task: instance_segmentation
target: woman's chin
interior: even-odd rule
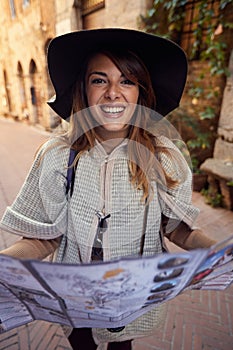
[[[123,130],[126,126],[125,124],[117,123],[105,123],[107,124],[103,124],[102,127],[108,131],[119,131]]]

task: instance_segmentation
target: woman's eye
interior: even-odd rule
[[[94,78],[96,79],[92,79],[91,82],[93,84],[102,84],[106,82],[102,79],[100,78]]]
[[[136,84],[132,81],[128,79],[126,79],[122,81],[122,84],[129,85],[134,85]]]

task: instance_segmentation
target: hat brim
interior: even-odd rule
[[[49,45],[47,58],[49,74],[55,90],[56,96],[54,101],[48,103],[52,109],[64,119],[70,118],[72,108],[72,87],[75,82],[78,72],[82,69],[84,61],[88,54],[99,49],[111,46],[126,48],[136,53],[142,60],[146,66],[150,74],[157,102],[156,111],[164,116],[179,106],[180,101],[186,81],[187,73],[187,60],[186,55],[182,49],[175,43],[167,39],[140,31],[128,29],[116,28],[105,28],[101,29],[97,29],[77,31],[62,35],[53,39]]]

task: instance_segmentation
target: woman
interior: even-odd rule
[[[192,177],[187,162],[175,144],[163,133],[167,126],[162,116],[167,114],[178,106],[184,88],[187,71],[186,56],[179,46],[168,40],[138,31],[122,29],[100,29],[70,33],[52,40],[48,52],[48,68],[56,93],[56,99],[48,104],[62,117],[69,122],[68,131],[45,143],[38,153],[27,179],[14,203],[6,210],[0,226],[7,231],[21,235],[23,238],[7,249],[1,252],[15,257],[41,259],[56,251],[56,261],[66,263],[85,263],[100,260],[109,260],[124,256],[149,255],[161,253],[164,248],[164,236],[184,249],[191,249],[211,246],[215,242],[204,235],[201,230],[191,228],[199,211],[191,205]],[[97,349],[97,344],[108,343],[108,350],[117,349],[131,349],[131,342],[133,338],[149,335],[162,321],[163,311],[161,307],[157,307],[121,329],[74,329],[68,337],[73,349]],[[67,170],[68,160],[71,153],[76,155],[68,168],[75,170],[75,177],[67,191]],[[169,126],[168,133],[173,129]]]

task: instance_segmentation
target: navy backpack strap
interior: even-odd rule
[[[71,168],[71,166],[74,161],[77,154],[77,151],[73,149],[70,149],[70,151],[68,163],[67,175],[66,178],[67,178],[66,193],[67,195],[70,191],[70,196],[72,195],[74,182],[75,174],[75,168],[73,165]]]

